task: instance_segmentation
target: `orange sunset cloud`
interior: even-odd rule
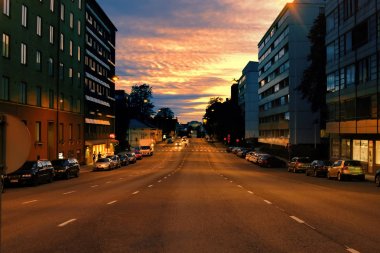
[[[119,77],[116,88],[125,90],[129,93],[131,85],[146,83],[153,88],[154,103],[156,111],[161,107],[170,107],[182,123],[194,120],[201,120],[210,97],[218,97],[228,98],[230,94],[230,88],[234,78],[239,78],[242,70],[249,60],[257,60],[257,44],[286,3],[292,1],[282,0],[244,0],[240,1],[224,0],[131,0],[127,1],[119,0],[98,0],[98,2],[110,17],[118,29],[116,49],[116,70]]]

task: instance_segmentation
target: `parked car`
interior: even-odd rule
[[[109,158],[111,161],[111,167],[114,168],[119,168],[121,167],[121,163],[120,159],[118,155],[110,155],[105,158]]]
[[[375,177],[375,182],[378,187],[380,187],[380,170],[379,168],[376,172]]]
[[[251,156],[249,161],[252,161],[250,162],[257,164],[258,162],[258,158],[259,160],[260,156],[264,155],[268,155],[266,153],[254,152]]]
[[[110,170],[115,168],[115,166],[111,159],[109,158],[101,158],[96,161],[93,169],[94,171],[103,170]]]
[[[125,166],[129,164],[128,156],[124,153],[119,153],[118,155],[120,159],[121,165],[121,166]]]
[[[313,160],[308,168],[307,168],[305,173],[307,177],[308,176],[311,175],[317,177],[317,176],[321,176],[326,177],[329,168],[332,164],[332,162],[328,160]]]
[[[55,177],[68,179],[71,177],[79,177],[80,170],[80,166],[78,162],[75,158],[68,158],[64,159],[59,159],[53,160],[51,161],[54,168],[55,173]]]
[[[262,154],[264,155],[259,156],[258,161],[258,165],[262,167],[273,167],[282,168],[286,167],[286,162],[280,159],[275,156],[267,154]]]
[[[249,161],[250,161],[255,152],[253,151],[251,151],[247,153],[245,157],[246,160]]]
[[[52,182],[55,174],[54,168],[52,165],[51,161],[47,160],[36,160],[32,161],[28,161],[23,164],[22,167],[6,176],[6,184],[26,184],[37,185],[43,182],[48,182],[48,183]]]
[[[136,158],[135,153],[131,152],[129,152],[126,154],[128,157],[129,163],[136,163],[137,159]]]
[[[308,157],[293,157],[288,163],[288,172],[295,172],[293,173],[300,172],[305,172],[308,167],[309,167],[311,163],[311,159]]]
[[[141,152],[139,150],[135,150],[134,153],[136,157],[137,160],[142,160],[143,156]]]
[[[365,174],[360,161],[354,160],[338,160],[334,162],[332,166],[328,169],[327,178],[337,178],[338,181],[342,181],[349,178],[356,178],[362,181],[366,180],[365,179]]]

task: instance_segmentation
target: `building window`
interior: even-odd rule
[[[61,20],[64,21],[65,15],[65,5],[63,4],[61,4],[60,15]]]
[[[19,94],[19,103],[24,104],[28,103],[27,102],[27,84],[23,82],[20,83]]]
[[[50,11],[53,12],[54,12],[54,0],[50,0]]]
[[[40,142],[42,141],[41,134],[41,122],[37,121],[35,125],[35,132],[36,138],[36,142]]]
[[[64,78],[64,65],[65,64],[61,63],[59,65],[59,79],[63,80]]]
[[[41,71],[42,67],[41,58],[41,52],[37,50],[36,53],[36,69],[39,71]]]
[[[82,1],[80,0],[78,0],[78,8],[81,9],[82,9]]]
[[[49,42],[50,44],[54,44],[54,28],[55,27],[51,26],[49,28]]]
[[[72,79],[73,75],[73,70],[70,66],[69,71],[69,73],[68,74],[70,79]]]
[[[376,141],[376,152],[375,150],[376,154],[376,164],[380,164],[380,141]]]
[[[355,84],[355,66],[354,64],[349,66],[348,65],[345,69],[346,75],[346,85],[349,86]]]
[[[335,90],[335,74],[333,73],[329,74],[327,76],[327,92],[334,92]]]
[[[0,99],[3,100],[9,100],[9,78],[4,76],[3,75],[2,80],[0,84]]]
[[[81,111],[81,100],[78,98],[76,102],[76,112],[80,113]]]
[[[27,63],[27,45],[23,43],[21,43],[21,56],[20,60],[21,64],[26,65]]]
[[[369,21],[364,21],[353,28],[352,33],[352,46],[355,50],[356,49],[367,43],[369,39],[368,22]]]
[[[10,0],[3,0],[3,14],[6,14],[4,15],[10,16]]]
[[[64,127],[63,123],[60,123],[59,126],[59,143],[63,144],[64,140]]]
[[[69,42],[69,55],[72,56],[73,56],[73,43],[71,39]]]
[[[42,91],[41,87],[37,86],[35,89],[36,95],[36,105],[40,107],[41,107],[42,103]]]
[[[49,76],[53,76],[54,74],[54,65],[53,60],[54,59],[50,58],[48,60],[48,74]]]
[[[80,46],[78,46],[77,57],[77,58],[80,63],[81,59],[81,50]]]
[[[64,36],[61,32],[60,37],[60,50],[63,51],[64,49]]]
[[[79,19],[77,24],[78,30],[78,35],[82,34],[81,33],[81,22]]]
[[[368,162],[368,140],[353,140],[353,159],[365,162]]]
[[[4,33],[3,32],[2,39],[2,55],[3,57],[8,58],[10,57],[10,43],[9,45],[10,40],[9,35],[8,35]]]
[[[74,17],[73,13],[70,13],[70,16],[69,25],[72,30],[74,26]]]
[[[352,16],[355,12],[356,6],[356,0],[344,0],[343,2],[344,18],[347,19]]]
[[[27,7],[24,5],[22,5],[22,12],[21,19],[21,23],[23,27],[27,27]]]
[[[55,98],[54,94],[54,90],[49,90],[49,108],[52,109],[54,108],[54,96]]]
[[[350,139],[342,139],[341,144],[341,158],[346,159],[350,159],[351,157],[351,144]]]
[[[36,25],[36,33],[38,36],[42,36],[42,20],[40,16],[37,16]]]

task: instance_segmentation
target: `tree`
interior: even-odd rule
[[[152,115],[153,115],[153,110],[154,106],[151,101],[152,95],[152,89],[149,85],[145,84],[141,84],[143,85],[136,85],[132,86],[131,92],[129,96],[129,104],[131,112],[131,116],[143,120],[150,120]]]
[[[164,107],[165,108],[160,108],[156,114],[154,118],[163,118],[170,119],[174,118],[174,114],[172,110],[170,108]]]
[[[307,58],[310,63],[309,67],[304,71],[302,79],[300,84],[296,89],[302,92],[302,97],[310,102],[312,111],[315,112],[319,111],[321,119],[321,124],[324,124],[326,117],[326,111],[327,111],[325,99],[326,95],[326,78],[325,71],[326,61],[325,38],[326,31],[325,24],[326,23],[324,14],[322,12],[316,19],[308,34],[308,38],[311,44],[310,52]]]

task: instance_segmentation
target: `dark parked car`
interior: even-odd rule
[[[66,159],[61,159],[53,160],[52,163],[53,166],[55,171],[55,177],[68,179],[71,177],[79,177],[80,170],[80,166],[78,162],[75,158],[70,158]]]
[[[331,165],[332,167],[332,162],[327,160],[313,160],[310,165],[306,170],[306,176],[312,175],[313,176],[318,177],[316,176],[321,176],[326,177],[329,169]]]
[[[120,153],[118,155],[120,159],[120,162],[122,166],[125,166],[129,164],[128,156],[126,154]]]
[[[6,182],[10,184],[26,184],[37,185],[43,182],[52,182],[55,174],[51,161],[47,160],[38,160],[36,161],[28,161],[24,163],[22,167],[15,171],[7,175]]]
[[[137,160],[135,154],[136,153],[130,152],[126,154],[128,157],[129,163],[136,163]]]
[[[311,159],[308,157],[293,157],[288,163],[288,172],[293,172],[295,173],[301,171],[301,172],[305,172],[308,167],[309,167],[311,163]]]
[[[276,167],[281,168],[286,167],[286,162],[274,156],[266,154],[262,155],[258,158],[258,165],[264,167]]]
[[[378,187],[380,187],[380,169],[376,171],[375,178],[375,182]]]

